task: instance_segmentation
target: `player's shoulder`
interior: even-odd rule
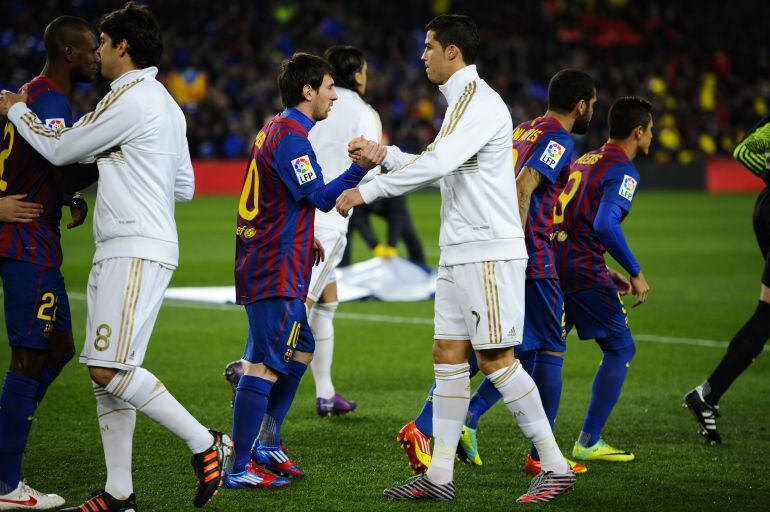
[[[69,105],[66,97],[51,80],[45,77],[37,76],[25,85],[27,89],[28,98],[27,102],[29,106],[36,103],[63,103]]]

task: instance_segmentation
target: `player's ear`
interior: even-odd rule
[[[313,97],[313,94],[314,90],[310,84],[305,84],[303,87],[303,96],[306,101],[312,101]]]
[[[446,49],[446,55],[449,60],[452,60],[460,56],[460,53],[458,47],[454,45],[449,45]]]
[[[577,111],[579,115],[580,116],[584,115],[588,107],[586,102],[584,99],[580,99],[582,100],[579,100],[576,106],[577,106]]]
[[[73,51],[73,47],[70,45],[65,45],[63,48],[63,52],[64,58],[67,63],[72,63],[74,59]]]

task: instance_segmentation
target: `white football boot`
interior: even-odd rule
[[[66,502],[63,498],[54,494],[44,494],[30,487],[22,479],[14,491],[4,495],[0,495],[0,510],[46,510],[60,507]]]

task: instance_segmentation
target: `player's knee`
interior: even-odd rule
[[[105,389],[118,372],[114,369],[110,368],[98,367],[89,367],[89,373],[92,380],[94,382]]]
[[[470,343],[466,342],[458,341],[434,340],[433,351],[434,364],[459,364],[467,362],[471,353]]]
[[[75,347],[73,337],[71,331],[59,331],[53,333],[52,336],[51,350],[49,356],[49,360],[53,366],[60,370],[71,360],[72,360],[75,354]]]
[[[306,365],[309,365],[313,358],[313,353],[311,352],[299,351],[295,351],[294,354],[293,359],[298,362],[302,363]]]
[[[338,302],[330,302],[328,303],[317,303],[310,312],[308,323],[316,339],[322,341],[334,336],[333,318],[338,306]]]
[[[636,348],[633,339],[629,333],[625,333],[620,335],[615,335],[598,340],[603,352],[607,355],[612,355],[620,359],[629,364],[633,359],[636,352]]]
[[[513,365],[515,361],[513,350],[510,348],[503,348],[501,349],[494,349],[479,351],[476,352],[480,371],[485,375],[489,375],[500,369],[509,367]]]
[[[13,347],[10,364],[10,371],[16,374],[34,379],[39,380],[42,375],[48,356],[48,352],[40,350],[29,349],[20,347]]]

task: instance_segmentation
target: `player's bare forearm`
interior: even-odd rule
[[[519,204],[519,211],[522,223],[522,226],[526,226],[531,199],[532,194],[542,181],[542,175],[534,169],[525,166],[516,178],[518,202]]]
[[[85,222],[88,212],[88,206],[84,198],[79,193],[75,193],[72,197],[66,200],[65,204],[69,205],[72,221],[68,223],[67,228],[71,229],[81,225]]]
[[[527,194],[522,190],[517,190],[518,200],[518,205],[522,226],[522,227],[526,226],[528,217],[528,211],[530,206],[531,198],[531,194]]]

